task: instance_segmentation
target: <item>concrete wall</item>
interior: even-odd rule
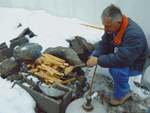
[[[150,37],[150,32],[149,28],[150,24],[149,20],[150,16],[150,8],[148,5],[150,4],[150,0],[0,0],[0,7],[17,8],[25,8],[31,10],[43,10],[53,15],[64,17],[77,18],[84,21],[94,25],[100,26],[102,25],[101,21],[100,16],[104,8],[111,4],[111,3],[115,4],[120,7],[123,13],[124,14],[129,17],[130,17],[140,25],[143,29],[146,35],[146,36]]]

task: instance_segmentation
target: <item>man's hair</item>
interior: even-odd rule
[[[122,21],[122,17],[123,19],[122,14],[122,13],[120,9],[113,4],[110,5],[103,10],[101,17],[102,19],[107,18],[109,18],[109,16],[112,21],[112,23],[116,24],[118,21]]]

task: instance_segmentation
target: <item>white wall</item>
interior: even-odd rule
[[[149,28],[150,24],[149,20],[150,16],[150,10],[149,3],[150,5],[150,0],[0,0],[0,7],[17,8],[25,8],[31,10],[43,10],[53,15],[64,17],[77,18],[84,21],[94,25],[100,26],[102,25],[101,21],[100,16],[104,8],[111,4],[111,3],[115,4],[120,7],[123,13],[124,14],[129,17],[130,17],[142,27],[146,35],[146,36],[150,36],[150,32]]]
[[[147,37],[150,37],[150,21],[149,23],[150,15],[150,0],[117,0],[117,4],[116,5],[120,7],[123,13],[124,14],[132,19],[140,25],[143,29]]]
[[[0,0],[0,7],[11,7],[11,0]]]

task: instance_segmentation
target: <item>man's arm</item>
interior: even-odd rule
[[[122,68],[132,65],[135,60],[139,57],[142,52],[144,44],[143,46],[143,43],[142,38],[138,36],[132,34],[131,36],[130,34],[130,36],[126,38],[126,40],[122,42],[121,46],[119,47],[117,52],[115,53],[111,53],[107,55],[103,55],[99,56],[98,61],[97,59],[97,63],[102,67],[111,68]]]
[[[100,40],[97,48],[95,51],[93,56],[91,56],[91,58],[86,62],[87,66],[87,67],[91,67],[95,65],[97,65],[97,61],[99,56],[101,55],[108,54],[107,46],[106,46],[105,33],[102,37],[102,38],[101,42]]]

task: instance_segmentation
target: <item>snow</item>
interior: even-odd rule
[[[21,51],[29,49],[27,47],[23,47],[21,50]]]
[[[28,76],[27,79],[31,79],[36,83],[39,81],[36,77],[32,76]]]
[[[25,28],[29,27],[31,31],[33,31],[35,35],[38,35],[33,38],[29,38],[29,36],[26,36],[29,40],[30,43],[37,43],[43,46],[42,53],[46,48],[50,47],[54,47],[58,46],[69,47],[69,43],[65,40],[68,39],[72,39],[76,36],[80,36],[86,38],[87,42],[94,43],[100,40],[101,40],[101,36],[103,35],[104,31],[93,28],[87,27],[79,24],[90,24],[82,21],[76,18],[62,18],[51,15],[41,10],[33,11],[28,10],[24,9],[14,8],[1,8],[0,6],[0,31],[1,43],[6,42],[6,43],[9,48],[10,42],[8,42],[12,39],[17,37]],[[4,79],[0,78],[0,101],[1,99],[0,106],[0,113],[35,113],[34,109],[36,105],[36,103],[32,97],[23,89],[17,85],[16,85],[11,90],[11,86],[14,84]],[[140,83],[141,77],[141,75],[137,77],[130,77],[129,82],[132,91],[142,96],[142,98],[146,98],[147,97],[143,94],[143,90],[135,86],[134,81]],[[97,74],[101,74],[109,77],[112,78],[106,68],[102,68],[98,66],[96,73]],[[88,81],[92,81],[92,77],[95,67],[91,68],[83,68],[84,71],[89,75],[88,80]],[[37,79],[29,75],[29,79],[31,79],[36,82],[38,81]],[[23,25],[20,27],[16,27],[21,23]],[[93,90],[97,90],[99,86],[98,86],[93,89]],[[26,48],[22,49],[25,50]]]
[[[0,78],[0,84],[1,82],[0,91],[1,89],[0,94],[0,101],[1,99],[0,106],[0,113],[34,113],[34,107],[36,106],[36,102],[33,99],[25,90],[21,88],[17,85],[13,86],[15,87],[11,89],[11,88],[13,84],[13,83],[10,82],[4,79]]]
[[[142,97],[143,99],[149,97],[148,91],[146,96],[144,93],[144,91],[146,91],[138,87],[133,83],[136,82],[140,84],[141,83],[141,79],[142,75],[140,75],[138,76],[130,77],[129,80],[130,89],[135,93]]]
[[[93,43],[99,40],[100,40],[100,36],[104,33],[102,32],[104,31],[92,28],[89,28],[79,24],[89,24],[74,18],[60,18],[49,14],[43,11],[39,10],[35,11],[31,11],[23,9],[19,9],[15,8],[11,9],[7,8],[0,8],[0,12],[1,16],[0,21],[0,30],[3,31],[7,31],[0,34],[0,37],[6,37],[2,39],[1,42],[6,42],[9,48],[10,41],[9,43],[9,39],[10,40],[13,38],[17,37],[25,28],[29,27],[31,31],[32,31],[37,35],[39,35],[37,37],[30,39],[30,43],[35,42],[33,43],[38,43],[43,46],[43,51],[50,46],[51,47],[61,46],[65,47],[69,47],[69,43],[65,40],[68,39],[73,39],[75,35],[76,36],[78,35],[84,37],[85,37],[88,42]],[[20,22],[22,25],[22,27],[17,28],[17,27],[19,24]]]

